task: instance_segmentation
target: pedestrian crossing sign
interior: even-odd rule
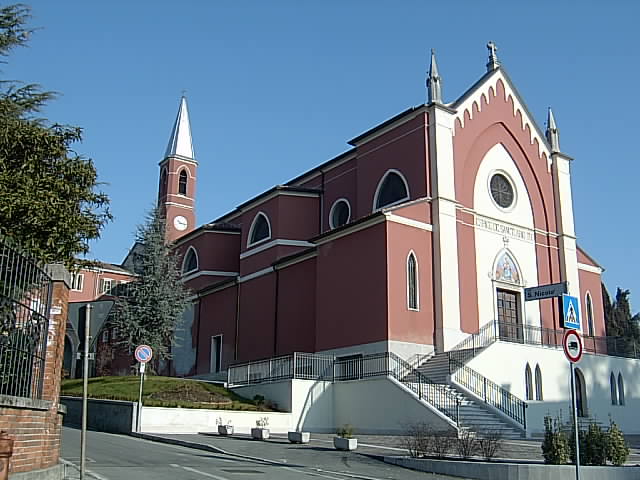
[[[566,329],[573,329],[580,330],[580,317],[578,305],[578,298],[576,297],[564,294],[562,297],[563,307],[563,327]]]

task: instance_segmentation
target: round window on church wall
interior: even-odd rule
[[[498,206],[505,209],[511,207],[514,201],[514,190],[510,181],[503,174],[497,173],[493,175],[490,181],[490,189],[493,199]]]
[[[350,206],[348,202],[344,199],[338,199],[333,205],[330,212],[330,217],[329,219],[331,228],[337,228],[344,225],[349,222],[350,218]]]

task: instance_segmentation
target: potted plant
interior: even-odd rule
[[[357,438],[352,438],[353,432],[353,428],[351,425],[345,424],[337,430],[337,436],[333,438],[334,446],[337,450],[351,451],[357,449]]]
[[[288,439],[291,443],[295,443],[304,444],[309,443],[310,437],[310,433],[308,432],[292,431],[288,432]]]
[[[217,427],[218,431],[218,434],[226,436],[234,434],[233,433],[233,426],[229,420],[226,424],[222,421],[222,417],[218,417],[216,420]]]
[[[264,440],[269,438],[269,429],[267,428],[269,420],[267,416],[256,419],[256,427],[251,429],[251,435],[253,439]]]

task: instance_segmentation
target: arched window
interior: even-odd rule
[[[261,212],[259,212],[254,219],[251,226],[249,231],[248,242],[247,246],[251,246],[255,244],[270,238],[271,236],[271,232],[269,220],[265,214]]]
[[[166,167],[163,167],[161,172],[160,183],[160,189],[159,187],[160,196],[162,196],[166,195],[167,189],[167,178],[168,176]]]
[[[611,372],[610,377],[610,384],[611,404],[613,405],[617,405],[617,399],[618,401],[617,392],[617,386],[615,377],[613,372]]]
[[[525,370],[525,399],[528,400],[533,400],[533,385],[532,374],[531,369],[528,363],[527,364]]]
[[[337,228],[344,225],[349,222],[350,218],[350,204],[346,199],[342,198],[335,201],[331,208],[329,216],[329,222],[330,228]]]
[[[403,176],[397,171],[393,170],[389,170],[384,176],[378,185],[374,198],[374,205],[373,210],[378,210],[384,207],[394,205],[408,199],[409,197],[409,192],[407,183]]]
[[[198,268],[199,264],[196,250],[190,246],[184,258],[183,264],[182,273],[185,274],[196,271]]]
[[[182,169],[179,175],[179,188],[178,190],[179,194],[187,196],[187,174],[186,170]]]
[[[535,384],[536,400],[541,401],[543,400],[542,381],[542,377],[541,370],[539,366],[539,364],[536,365],[535,374]]]
[[[625,405],[625,398],[624,387],[623,378],[620,372],[618,375],[618,404],[621,405]]]
[[[414,253],[412,251],[407,258],[407,284],[408,306],[409,310],[419,310],[418,297],[418,270],[417,261]]]
[[[587,321],[588,329],[588,336],[594,336],[594,331],[593,310],[593,306],[591,294],[587,293],[585,302],[586,304]]]

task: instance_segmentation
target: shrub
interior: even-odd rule
[[[466,459],[472,457],[478,451],[479,445],[474,433],[469,430],[462,430],[459,434],[457,438],[454,442],[455,450],[462,458]]]
[[[261,428],[265,428],[268,426],[269,422],[269,418],[265,416],[266,417],[261,417],[256,420],[256,427]]]
[[[545,432],[543,441],[541,446],[545,463],[559,465],[567,463],[569,458],[569,446],[567,438],[561,427],[561,422],[559,418],[553,419],[549,416],[544,416],[544,422]]]
[[[415,458],[427,455],[432,452],[433,433],[431,427],[422,422],[421,422],[407,426],[406,435],[403,440],[403,445],[408,451],[410,456]]]
[[[606,458],[615,465],[620,466],[624,464],[628,457],[629,453],[629,448],[626,444],[623,434],[615,422],[611,420],[607,434],[608,440]]]
[[[606,464],[608,448],[608,436],[606,432],[602,431],[601,427],[595,423],[591,423],[588,428],[587,432],[583,435],[584,441],[580,443],[580,447],[581,451],[584,450],[585,454],[581,456],[581,462],[586,465],[597,465],[601,466]]]
[[[349,424],[344,424],[343,426],[337,429],[336,433],[339,437],[346,438],[351,438],[353,434],[353,427]]]
[[[435,432],[431,438],[431,442],[430,446],[433,453],[437,458],[444,458],[446,454],[450,452],[452,448],[454,439],[449,432]]]
[[[478,448],[481,453],[483,457],[486,461],[490,461],[501,451],[503,442],[502,433],[497,430],[489,431],[484,433],[481,438],[478,439]]]

